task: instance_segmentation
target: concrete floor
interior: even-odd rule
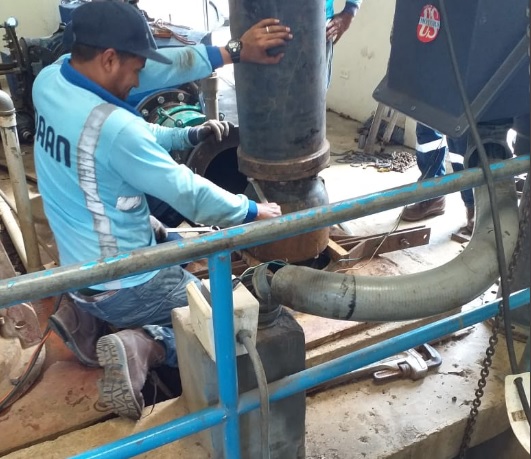
[[[307,398],[306,439],[307,459],[356,459],[360,458],[424,459],[429,456],[433,459],[450,459],[457,455],[489,337],[489,328],[484,324],[478,324],[463,338],[436,346],[443,359],[442,366],[420,381],[403,380],[381,385],[363,381],[337,387]],[[119,419],[112,419],[4,456],[8,459],[43,458],[64,458],[169,421],[186,413],[182,398],[156,404],[152,412],[137,423]],[[457,255],[463,248],[462,244],[450,240],[450,234],[465,224],[465,209],[458,195],[447,196],[447,210],[445,214],[420,223],[431,227],[430,244],[376,257],[360,271],[395,275],[422,271],[441,265]],[[419,176],[415,166],[403,173],[379,172],[371,168],[364,169],[336,163],[332,159],[330,167],[322,171],[331,203],[416,181]],[[506,431],[509,427],[504,401],[504,378],[508,371],[506,344],[500,338],[471,444],[482,443]],[[329,112],[327,116],[327,134],[333,154],[356,149],[355,137],[359,123]],[[395,209],[346,223],[344,229],[358,236],[387,232],[395,228],[401,209]],[[194,435],[178,442],[139,456],[145,458],[208,458]],[[474,458],[491,459],[517,459],[528,457],[509,431],[496,445],[475,452]],[[229,120],[236,121],[234,99],[229,96],[232,86],[232,67],[228,66],[219,72],[224,89],[220,95],[220,109],[226,113]],[[400,223],[398,229],[419,225]],[[522,343],[516,343],[518,355],[522,352]],[[485,298],[479,298],[469,306],[481,303]]]
[[[425,459],[428,453],[433,459],[450,459],[457,455],[479,375],[490,332],[486,324],[478,324],[463,339],[450,341],[436,346],[443,359],[442,366],[420,381],[401,380],[378,386],[368,380],[340,386],[307,398],[306,449],[308,459],[356,459],[360,458]],[[64,458],[163,423],[187,413],[181,398],[157,404],[150,414],[136,424],[122,419],[113,419],[7,455],[5,459],[46,458]],[[462,250],[462,245],[450,240],[450,233],[464,224],[464,209],[458,196],[449,196],[448,210],[444,215],[422,222],[432,228],[431,244],[376,257],[365,270],[388,264],[396,274],[425,270],[445,262]],[[370,169],[362,169],[332,163],[323,173],[332,202],[417,180],[417,171],[413,168],[403,173],[390,172],[380,173]],[[504,401],[504,377],[508,372],[506,344],[500,338],[471,444],[482,443],[507,430],[509,426]],[[335,153],[355,147],[353,138],[358,123],[328,112],[328,137]],[[205,459],[209,456],[192,436],[154,451],[138,456],[152,459],[175,457]],[[347,223],[353,234],[371,234],[392,230],[401,209],[397,209]],[[510,432],[505,434],[500,451],[490,447],[476,457],[484,459],[519,459],[527,456]],[[523,344],[517,343],[518,356]]]

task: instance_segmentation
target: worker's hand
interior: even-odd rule
[[[228,137],[230,130],[235,125],[226,121],[213,120],[209,120],[199,126],[190,128],[188,135],[190,141],[194,146],[198,144],[206,139],[211,135],[215,136],[216,142],[221,142],[223,139],[223,137]]]
[[[326,40],[332,40],[335,45],[342,36],[348,29],[350,26],[354,16],[355,15],[348,11],[343,11],[335,15],[334,15],[327,25],[326,32]]]
[[[290,32],[290,28],[280,24],[278,19],[269,18],[260,21],[245,32],[240,39],[242,43],[240,58],[240,62],[249,62],[261,64],[276,64],[283,58],[285,53],[278,47],[284,47],[293,37]],[[272,50],[272,48],[277,48],[276,50]],[[272,51],[268,54],[268,50]]]
[[[282,215],[281,207],[276,203],[257,203],[257,208],[258,212],[256,217],[254,221],[267,219],[280,216]]]
[[[155,238],[157,242],[161,242],[165,240],[166,239],[168,234],[166,229],[162,223],[157,219],[154,216],[150,215],[150,223],[155,235]]]

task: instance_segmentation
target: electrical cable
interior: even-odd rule
[[[344,272],[352,270],[358,270],[363,268],[367,266],[374,258],[377,254],[379,250],[387,239],[389,238],[391,234],[395,232],[399,226],[402,220],[402,216],[406,209],[404,206],[399,214],[391,230],[386,233],[365,264],[348,268],[344,268],[336,270],[335,272]],[[360,261],[364,258],[341,258],[337,262]],[[432,165],[430,168],[421,175],[420,180],[424,180],[432,170]],[[441,137],[439,145],[436,149],[438,150],[444,146],[444,141]]]
[[[396,231],[400,224],[402,220],[402,216],[406,209],[404,206],[399,214],[393,226],[382,238],[382,239],[369,258],[365,264],[359,266],[355,266],[347,268],[341,268],[334,271],[339,273],[354,270],[359,270],[365,268],[374,258],[378,253],[379,250],[388,238]],[[432,175],[432,171],[433,165],[429,165],[431,166],[420,176],[420,181],[424,180],[428,175]],[[362,258],[341,258],[337,261],[339,262],[362,261],[367,256]],[[440,150],[444,145],[444,138],[441,138],[439,144],[436,150]],[[350,153],[347,152],[343,154]]]
[[[48,325],[43,333],[43,337],[35,349],[27,366],[24,372],[11,391],[0,399],[0,413],[5,409],[19,397],[19,392],[25,388],[25,384],[29,377],[38,359],[47,339],[51,333],[51,329]],[[57,311],[64,294],[62,294],[57,297],[52,314]]]
[[[261,443],[261,455],[262,459],[270,459],[269,422],[270,415],[269,398],[267,379],[258,351],[252,340],[250,331],[246,330],[240,330],[237,335],[237,339],[247,350],[255,372],[259,390],[260,406]]]
[[[525,393],[525,390],[523,386],[523,378],[521,377],[517,377],[514,381],[515,386],[516,386],[519,397],[522,404],[523,410],[526,416],[528,423],[530,423],[530,409],[529,402]]]
[[[390,235],[396,231],[400,224],[403,212],[404,212],[405,208],[403,208],[396,220],[394,224],[392,229],[387,232],[382,238],[382,239],[378,245],[373,251],[365,264],[358,266],[358,265],[348,268],[342,268],[334,271],[339,273],[354,270],[359,270],[366,267],[374,258],[378,253],[379,250],[387,239],[391,236]],[[340,258],[337,262],[360,261],[367,257],[361,258]]]
[[[251,276],[256,269],[261,266],[266,265],[275,265],[281,267],[285,266],[288,264],[286,261],[280,260],[273,260],[271,261],[263,262],[254,266],[251,266],[244,270],[242,274],[238,277],[233,280],[233,289],[235,286],[235,281],[243,282],[244,281],[246,277]]]
[[[506,335],[507,340],[512,344],[508,347],[510,364],[512,373],[516,373],[518,368],[512,341],[512,331],[510,323],[510,311],[508,301],[509,286],[508,285],[508,272],[503,247],[503,240],[501,226],[494,185],[494,180],[489,165],[487,155],[478,130],[466,92],[458,66],[452,35],[448,21],[445,4],[445,0],[440,0],[441,13],[446,24],[446,34],[452,67],[467,119],[469,123],[473,140],[476,146],[477,150],[489,193],[497,252],[497,258],[500,275],[500,281],[502,296],[502,301]]]
[[[467,424],[460,449],[460,457],[464,458],[466,453],[475,421],[488,374],[488,369],[492,363],[491,359],[494,354],[497,341],[497,329],[499,325],[499,316],[503,315],[508,354],[512,373],[515,374],[518,370],[514,347],[510,317],[510,313],[508,301],[509,288],[508,281],[508,271],[503,248],[503,240],[499,212],[496,202],[493,177],[488,164],[488,160],[470,104],[459,69],[452,35],[445,4],[445,0],[440,0],[441,18],[446,25],[446,38],[453,71],[456,82],[470,128],[471,135],[476,147],[489,193],[496,246],[496,250],[500,279],[501,294],[500,311],[496,317],[492,335],[489,341],[489,347],[487,351],[487,356],[484,360],[475,400]],[[522,407],[525,403],[519,390]],[[529,405],[527,405],[527,411],[526,415],[529,421]]]

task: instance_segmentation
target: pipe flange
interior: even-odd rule
[[[268,161],[264,159],[259,159],[246,153],[241,146],[237,150],[239,170],[245,175],[259,180],[276,181],[288,181],[301,179],[314,176],[327,167],[329,162],[330,154],[330,143],[325,139],[319,150],[309,155],[299,158],[280,161]]]

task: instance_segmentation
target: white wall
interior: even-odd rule
[[[35,38],[50,35],[57,30],[60,22],[59,6],[60,0],[0,0],[0,22],[2,23],[9,17],[13,16],[18,19],[19,25],[17,28],[17,33],[19,37]],[[2,41],[0,48],[5,49],[4,42]],[[4,35],[0,30],[0,36]]]
[[[353,21],[349,29],[342,37],[335,47],[334,51],[333,70],[331,84],[327,94],[327,107],[334,111],[345,115],[362,123],[375,111],[377,103],[372,97],[372,93],[385,74],[390,52],[390,36],[395,6],[395,0],[365,0]],[[414,121],[408,120],[406,124],[406,145],[414,146]],[[341,11],[345,4],[344,0],[335,0],[335,12]]]

